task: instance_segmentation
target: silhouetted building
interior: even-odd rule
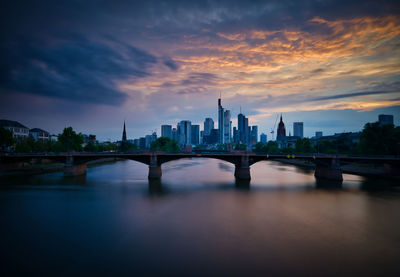
[[[236,144],[240,143],[239,142],[239,133],[236,127],[233,127],[233,142]]]
[[[261,133],[260,138],[260,142],[266,144],[267,142],[267,135],[265,133]]]
[[[48,141],[50,139],[50,135],[49,132],[46,131],[39,128],[34,128],[29,130],[29,135],[36,141],[40,141],[38,140],[44,141]]]
[[[204,131],[200,131],[200,137],[199,144],[203,144]]]
[[[145,149],[146,147],[146,139],[145,137],[141,137],[140,139],[139,137],[139,148],[141,149]]]
[[[214,129],[214,122],[212,118],[206,118],[204,122],[204,134],[202,135],[210,135],[212,129]]]
[[[146,135],[145,138],[145,147],[146,149],[150,148],[152,137],[151,135]]]
[[[295,145],[298,139],[300,139],[300,137],[296,136],[292,136],[288,135],[290,136],[281,136],[278,141],[277,139],[278,147],[278,148],[282,149],[283,148],[289,148],[287,147],[295,148]]]
[[[226,110],[224,113],[224,143],[228,143],[231,142],[231,135],[232,137],[231,130],[231,114],[229,110]]]
[[[251,134],[250,145],[255,145],[258,141],[258,126],[252,126],[251,129]]]
[[[323,132],[322,131],[319,131],[315,132],[315,137],[318,138],[322,137],[323,136]]]
[[[394,124],[394,119],[393,115],[389,115],[381,114],[377,117],[379,118],[379,122],[381,126],[386,125]]]
[[[24,139],[28,138],[29,134],[29,128],[16,121],[6,120],[0,120],[0,127],[2,127],[7,130],[11,131],[13,133],[13,137],[18,140]]]
[[[304,132],[303,127],[304,126],[303,122],[294,122],[293,125],[293,135],[298,137],[302,138],[304,137],[304,133],[302,132]]]
[[[178,141],[178,137],[177,128],[173,128],[172,131],[172,139],[176,141]]]
[[[224,109],[222,106],[221,102],[221,98],[219,98],[218,101],[218,124],[219,136],[218,143],[220,144],[224,144],[224,133],[225,135],[224,128],[224,121],[225,123],[224,116]]]
[[[277,140],[279,140],[283,138],[284,137],[286,137],[286,131],[285,126],[282,119],[282,115],[281,114],[279,125],[278,123],[277,136]]]
[[[187,120],[184,120],[180,122],[177,127],[178,143],[179,141],[180,146],[185,147],[191,144],[191,122]]]
[[[122,137],[122,141],[126,141],[127,140],[126,131],[125,121],[124,120],[123,132]]]
[[[212,129],[209,136],[204,135],[203,138],[203,144],[211,145],[216,144],[218,143],[219,133],[218,135],[219,130],[217,129]]]
[[[238,128],[237,132],[238,142],[236,143],[244,144],[248,144],[249,139],[248,122],[248,118],[246,118],[241,112],[238,116]]]
[[[200,125],[191,125],[191,144],[194,145],[198,145],[199,143]]]
[[[170,125],[162,125],[161,128],[161,135],[162,137],[166,137],[172,139],[172,126]]]

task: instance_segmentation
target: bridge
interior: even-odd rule
[[[5,170],[18,167],[18,164],[35,160],[45,159],[51,161],[64,163],[64,176],[74,176],[86,174],[86,163],[90,161],[107,158],[134,160],[149,166],[148,179],[160,179],[162,175],[161,164],[171,161],[186,158],[209,158],[222,160],[231,163],[236,166],[234,175],[238,179],[251,180],[250,170],[250,166],[260,161],[269,160],[296,159],[312,161],[315,165],[315,177],[318,179],[328,179],[341,182],[343,179],[342,174],[341,163],[352,163],[357,162],[379,164],[383,164],[387,174],[392,175],[398,175],[400,171],[400,156],[355,156],[341,155],[303,154],[298,155],[292,154],[288,155],[284,154],[259,154],[251,152],[241,152],[243,151],[217,153],[213,152],[191,153],[140,152],[120,153],[114,152],[108,153],[61,153],[57,154],[53,153],[19,154],[0,154],[0,169]]]

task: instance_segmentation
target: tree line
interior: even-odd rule
[[[317,153],[334,154],[338,153],[343,154],[366,155],[400,155],[400,128],[393,125],[380,125],[378,122],[365,124],[364,128],[359,137],[359,143],[352,142],[344,133],[334,140],[320,139],[314,145],[309,138],[298,139],[293,147],[279,149],[277,141],[270,141],[265,144],[260,142],[255,145],[254,152],[261,153]],[[93,135],[89,136],[89,142],[84,145],[84,139],[82,133],[76,133],[71,127],[65,128],[62,133],[58,135],[58,141],[54,141],[48,140],[44,141],[40,140],[36,141],[30,136],[26,139],[22,140],[15,140],[11,131],[5,129],[0,126],[0,149],[3,150],[13,148],[13,151],[20,153],[43,152],[96,152],[115,151],[126,152],[133,151],[138,149],[137,145],[126,141],[121,142],[119,146],[110,142],[100,144],[95,140]],[[165,137],[161,137],[151,143],[150,148],[151,151],[180,152],[179,144],[174,140]],[[246,145],[238,144],[233,147],[234,150],[246,150]],[[220,145],[218,149],[223,150],[224,146]]]

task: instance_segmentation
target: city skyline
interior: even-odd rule
[[[118,140],[121,136],[121,123],[125,118],[128,138],[138,137],[151,133],[155,128],[160,135],[162,124],[174,125],[185,118],[200,126],[206,117],[218,119],[215,102],[221,92],[225,108],[229,110],[233,126],[237,126],[236,119],[241,107],[253,125],[258,125],[258,133],[270,134],[277,114],[283,113],[287,127],[298,121],[304,122],[304,137],[312,137],[317,130],[329,134],[360,131],[366,122],[374,122],[379,114],[394,114],[395,125],[400,125],[400,74],[399,50],[400,32],[399,5],[391,1],[339,1],[296,3],[284,1],[195,1],[187,2],[173,1],[119,2],[114,4],[69,2],[59,5],[50,1],[22,1],[18,3],[8,3],[1,12],[0,89],[0,118],[18,121],[28,126],[37,126],[52,133],[61,133],[64,127],[72,126],[78,132],[95,134],[101,140]]]

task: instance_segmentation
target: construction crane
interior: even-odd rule
[[[272,127],[270,134],[271,132],[272,136],[272,140],[274,140],[274,132],[276,125],[277,120],[279,116],[279,115],[278,113],[275,121],[273,129]]]

